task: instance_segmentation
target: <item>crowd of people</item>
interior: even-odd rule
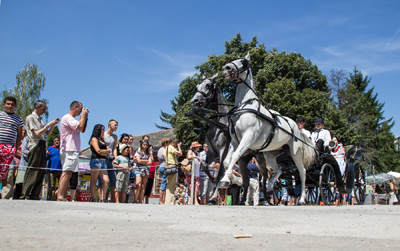
[[[121,134],[119,140],[115,133],[118,128],[118,121],[111,119],[106,130],[105,125],[97,124],[93,128],[89,142],[91,152],[90,165],[91,174],[90,187],[91,202],[104,202],[109,201],[119,203],[129,202],[138,203],[148,203],[152,191],[157,167],[160,174],[159,204],[206,204],[215,192],[215,182],[220,166],[218,158],[210,164],[206,164],[208,146],[193,141],[186,155],[187,160],[190,161],[192,170],[184,172],[179,167],[178,157],[183,156],[182,145],[177,138],[163,138],[158,152],[154,155],[150,139],[147,135],[143,136],[136,151],[132,148],[133,136],[125,133]],[[3,102],[4,111],[0,112],[0,177],[2,184],[2,199],[17,199],[36,200],[40,198],[45,176],[48,182],[47,200],[68,201],[67,191],[70,190],[70,200],[74,201],[78,182],[79,157],[81,153],[81,145],[80,134],[86,131],[89,109],[84,109],[81,102],[74,101],[70,104],[69,112],[60,119],[56,118],[45,125],[40,117],[47,111],[47,103],[41,99],[35,102],[33,112],[23,122],[20,116],[14,113],[17,103],[15,97],[6,97]],[[339,137],[324,129],[323,118],[317,118],[314,123],[316,130],[311,133],[305,129],[305,119],[299,116],[296,121],[299,129],[315,143],[316,150],[324,152],[332,139],[336,144],[328,149],[336,159],[342,176],[346,168],[344,147],[339,141]],[[231,204],[236,205],[240,203],[240,196],[243,191],[241,187],[243,182],[239,167],[235,164],[229,189],[219,189],[218,202],[223,205]],[[257,161],[253,158],[248,164],[249,187],[245,205],[261,205],[259,186],[261,178]],[[282,204],[287,205],[296,204],[296,196],[289,197],[287,190],[283,188]],[[55,136],[51,146],[46,147],[46,136],[50,135],[57,124],[59,124],[60,134]],[[338,193],[336,205],[341,205],[352,198]],[[282,179],[281,184],[292,182],[296,194],[300,194],[297,182]],[[159,165],[155,165],[155,156],[157,157]],[[75,119],[80,115],[79,120]]]

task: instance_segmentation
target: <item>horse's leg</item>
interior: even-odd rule
[[[228,168],[228,170],[226,170],[224,175],[222,179],[219,181],[218,186],[221,188],[228,188],[230,184],[230,176],[232,172],[232,168],[229,169],[228,167],[230,166],[232,156],[234,152],[234,142],[231,142],[229,146],[228,152],[222,163],[225,169]]]
[[[229,161],[229,165],[224,177],[221,181],[229,181],[233,175],[232,170],[234,166],[239,160],[243,155],[249,148],[259,136],[259,133],[255,132],[256,131],[249,129],[251,130],[248,130],[244,133],[239,145],[238,146],[231,156],[230,160],[224,162],[228,163]],[[228,160],[229,154],[230,153],[231,153],[233,149],[232,143],[231,143],[229,151],[227,158]],[[228,183],[224,183],[225,186]],[[221,183],[220,181],[220,185],[221,187]]]
[[[268,183],[268,188],[265,195],[266,197],[272,194],[273,189],[273,185],[274,185],[276,181],[279,177],[281,175],[282,171],[278,164],[277,163],[276,158],[283,152],[279,151],[273,151],[269,152],[264,152],[264,156],[266,160],[267,160],[269,165],[272,169],[274,174],[271,178]]]
[[[240,174],[241,172],[242,177],[243,185],[242,183],[243,190],[243,194],[240,200],[239,205],[245,205],[245,201],[247,200],[247,196],[249,184],[249,178],[248,173],[249,175],[248,169],[247,167],[249,162],[252,158],[253,156],[250,154],[247,155],[242,157],[239,160]]]
[[[224,171],[225,171],[222,163],[221,162],[216,179],[216,188],[212,196],[207,203],[211,205],[215,205],[217,204],[217,200],[219,193],[219,181],[222,177],[224,175]]]
[[[257,154],[255,156],[258,163],[260,172],[263,177],[262,180],[262,186],[261,191],[262,191],[265,198],[266,200],[266,181],[268,178],[268,173],[267,164],[265,160],[264,155],[261,153]]]

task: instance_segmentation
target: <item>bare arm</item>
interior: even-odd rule
[[[177,156],[182,156],[183,155],[182,152],[181,147],[181,143],[180,143],[177,145],[178,149],[178,150],[173,153]]]
[[[90,145],[92,146],[96,153],[103,156],[107,156],[110,152],[109,148],[107,146],[107,149],[101,149],[99,148],[98,139],[93,137],[90,141]]]
[[[22,143],[23,136],[22,133],[22,128],[24,127],[20,126],[22,127],[18,127],[17,130],[17,138],[16,145],[16,149],[20,149],[19,148]]]
[[[34,136],[38,138],[39,137],[41,137],[44,133],[48,136],[50,135],[53,130],[55,126],[59,121],[59,118],[56,119],[50,122],[45,126],[42,128],[37,130],[33,129],[31,130]],[[22,126],[21,128],[21,136],[22,134]]]
[[[85,126],[86,121],[88,116],[89,110],[87,109],[83,109],[82,112],[80,119],[78,122],[78,125],[77,130],[82,131],[80,132],[84,132]]]
[[[117,145],[118,139],[116,135],[113,135],[114,141],[114,145],[112,151],[114,160],[118,155],[117,152]]]

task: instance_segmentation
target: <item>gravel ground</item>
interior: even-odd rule
[[[2,250],[51,250],[55,249],[102,250],[142,249],[165,250],[238,250],[249,249],[264,250],[272,248],[287,250],[342,250],[346,249],[365,250],[400,250],[400,206],[394,206],[310,206],[298,207],[271,206],[249,207],[223,206],[175,206],[120,204],[88,203],[0,200],[0,209],[2,213],[0,228],[0,237]],[[235,239],[234,235],[251,234],[251,238]]]

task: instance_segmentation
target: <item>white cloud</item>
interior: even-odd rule
[[[39,55],[46,51],[47,50],[47,46],[46,48],[43,48],[35,50],[32,52],[32,55]]]

